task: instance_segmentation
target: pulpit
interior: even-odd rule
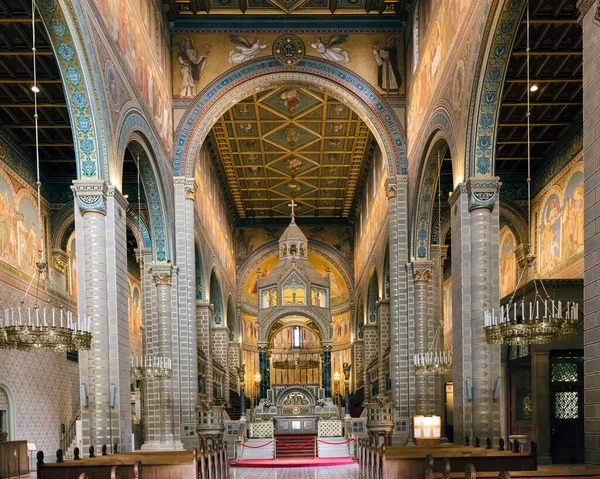
[[[29,473],[27,441],[8,441],[4,442],[0,442],[0,479],[8,478]]]

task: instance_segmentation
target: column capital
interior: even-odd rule
[[[426,282],[430,280],[432,276],[433,265],[433,261],[415,261],[410,264],[410,269],[412,273],[415,282],[420,282],[418,281]]]
[[[77,204],[82,214],[89,212],[95,212],[107,215],[106,201],[108,186],[106,182],[102,180],[73,180],[73,185],[71,186],[76,204]]]
[[[445,262],[448,256],[448,251],[449,245],[446,245],[434,244],[430,246],[431,251],[434,252],[434,251],[439,253],[439,258],[442,266]]]
[[[67,269],[69,261],[69,258],[67,253],[61,249],[51,249],[52,257],[52,267],[60,273],[64,274]]]
[[[481,179],[477,178],[470,178],[467,182],[467,191],[469,195],[469,211],[479,208],[487,208],[492,210],[496,202],[501,184],[498,177]]]
[[[148,258],[151,258],[152,254],[152,249],[150,248],[136,248],[135,247],[134,252],[136,256],[136,261],[139,263],[143,265],[148,263]]]
[[[399,175],[397,176],[388,178],[386,184],[386,194],[389,199],[397,197],[398,184],[408,184],[408,175]]]
[[[106,196],[114,198],[126,212],[129,205],[129,202],[125,198],[121,192],[114,186],[108,186],[107,188],[107,192]]]
[[[197,187],[196,182],[194,178],[186,178],[185,185],[185,198],[193,201],[195,199],[195,195],[197,190]]]
[[[172,273],[176,272],[176,268],[172,264],[168,263],[152,263],[150,270],[154,281],[156,285],[166,285],[170,286],[172,279]]]

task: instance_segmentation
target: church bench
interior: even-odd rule
[[[600,479],[600,470],[566,470],[526,471],[511,471],[510,474],[511,479],[593,479]],[[452,472],[446,476],[442,473],[435,473],[433,477],[436,479],[465,479],[465,472]],[[496,471],[484,471],[482,472],[476,472],[476,479],[497,479],[500,473]]]
[[[115,454],[47,464],[43,462],[43,452],[38,452],[38,458],[37,479],[78,479],[86,473],[89,479],[108,479],[117,474],[113,468],[117,465],[118,479],[225,479],[229,473],[229,467],[226,456],[227,446],[225,442],[217,442],[214,449],[209,445],[206,451],[176,451],[138,452]]]

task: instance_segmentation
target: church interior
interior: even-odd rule
[[[0,0],[0,478],[282,478],[272,469],[310,470],[315,478],[378,478],[483,477],[600,477],[600,188],[600,11],[600,0]]]

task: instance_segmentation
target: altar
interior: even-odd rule
[[[318,431],[317,427],[318,421],[318,416],[278,416],[274,418],[275,435],[297,434],[307,434],[316,435]]]

